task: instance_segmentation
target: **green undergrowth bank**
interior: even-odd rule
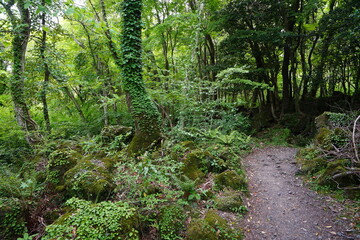
[[[354,133],[354,122],[358,113],[340,113],[326,112],[315,119],[316,127],[316,133],[310,144],[300,149],[297,155],[297,160],[301,167],[298,173],[305,176],[306,180],[313,189],[322,193],[330,194],[344,204],[348,217],[354,221],[354,231],[360,231],[360,217],[358,209],[360,208],[360,179],[359,174],[360,170],[360,166],[355,153],[355,149],[359,150],[359,142],[358,127],[355,127]]]
[[[222,132],[220,128],[203,131],[192,129],[178,129],[165,138],[160,146],[139,156],[129,156],[125,150],[132,136],[132,129],[120,126],[113,126],[103,129],[101,134],[94,137],[71,140],[48,140],[43,146],[38,148],[32,157],[25,164],[19,165],[2,164],[0,179],[0,239],[30,239],[35,236],[46,239],[139,239],[150,236],[154,239],[242,239],[241,228],[223,217],[223,212],[239,215],[243,215],[246,211],[242,200],[247,191],[246,176],[241,164],[241,156],[250,150],[250,137],[238,131]]]

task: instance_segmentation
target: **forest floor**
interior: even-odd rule
[[[243,221],[244,231],[246,240],[263,240],[267,239],[276,240],[281,240],[350,239],[360,239],[360,234],[352,232],[353,226],[349,220],[349,216],[344,205],[328,196],[319,194],[309,189],[304,183],[301,177],[296,175],[299,168],[296,164],[295,157],[297,150],[293,148],[283,147],[269,147],[262,149],[257,149],[243,160],[248,175],[250,196],[246,201],[249,212]]]

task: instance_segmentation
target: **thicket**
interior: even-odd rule
[[[218,215],[218,210],[241,214],[247,211],[241,201],[246,191],[246,178],[239,156],[251,148],[252,140],[249,136],[265,129],[261,134],[273,144],[284,144],[288,140],[303,144],[316,132],[314,118],[325,111],[343,112],[348,111],[346,115],[331,113],[330,124],[318,129],[314,145],[299,151],[303,169],[321,184],[348,189],[358,187],[358,157],[353,153],[358,147],[358,129],[352,135],[351,126],[356,116],[351,114],[359,107],[359,42],[360,22],[359,1],[288,0],[284,1],[252,0],[166,1],[125,1],[135,5],[137,17],[121,10],[123,2],[106,0],[62,1],[45,0],[25,1],[0,0],[0,238],[7,239],[62,239],[94,239],[104,235],[104,239],[132,239],[148,236],[158,239],[212,239],[215,233],[218,239],[238,239],[242,236]],[[155,125],[157,142],[140,154],[130,157],[128,147],[135,135],[142,144],[139,128],[145,129],[159,118],[161,126]],[[144,113],[151,113],[151,121],[141,121]],[[279,123],[286,128],[268,128]],[[142,2],[142,24],[139,17]],[[293,134],[305,136],[293,138]]]

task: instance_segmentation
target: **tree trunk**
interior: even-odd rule
[[[31,118],[28,107],[25,100],[24,81],[25,55],[30,35],[30,30],[31,22],[29,10],[24,7],[25,2],[22,0],[17,0],[17,7],[20,14],[19,18],[14,14],[12,8],[15,2],[11,1],[7,4],[1,3],[4,7],[11,21],[14,36],[12,41],[13,61],[13,72],[10,84],[10,89],[14,106],[16,120],[26,134],[26,140],[31,147],[42,141],[42,137],[38,131],[38,126],[35,121]]]
[[[43,106],[43,115],[46,127],[47,134],[51,134],[51,127],[48,109],[47,99],[46,97],[48,85],[50,77],[50,73],[48,65],[46,61],[45,55],[47,34],[46,30],[42,30],[42,36],[40,50],[40,55],[42,59],[43,63],[44,71],[44,79],[42,87],[41,95],[41,99]],[[46,13],[44,12],[42,16],[42,26],[45,27],[46,21],[45,16],[46,18]],[[41,4],[45,4],[45,1],[43,0]]]
[[[121,45],[122,57],[122,78],[128,106],[135,122],[135,134],[127,150],[129,154],[137,154],[142,152],[149,148],[153,143],[158,141],[161,137],[160,116],[158,111],[146,92],[142,76],[141,43],[141,20],[142,0],[125,0],[123,3],[122,14],[123,18],[122,41]]]

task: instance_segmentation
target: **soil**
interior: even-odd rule
[[[262,149],[257,149],[243,160],[248,175],[250,196],[246,201],[249,212],[243,221],[243,225],[245,234],[245,240],[302,240],[329,239],[333,240],[342,239],[360,239],[360,235],[354,233],[350,222],[343,214],[343,205],[332,199],[331,197],[320,195],[305,186],[301,177],[296,175],[299,169],[296,164],[295,157],[297,150],[293,148],[281,147],[270,147]]]

